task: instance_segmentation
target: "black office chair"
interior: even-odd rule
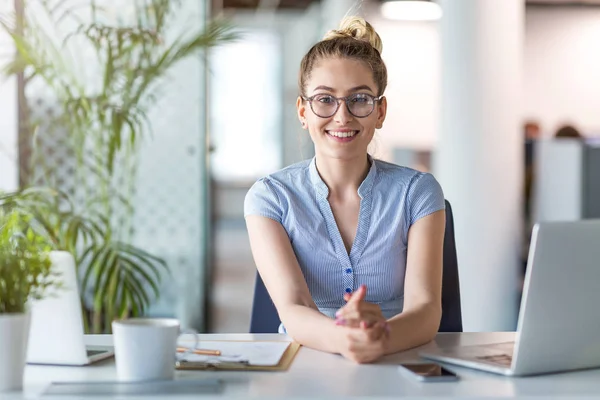
[[[452,209],[450,204],[446,199],[446,223],[443,250],[443,271],[442,294],[442,314],[439,332],[462,332],[462,320],[457,257],[454,233],[454,225]],[[259,274],[257,272],[255,284],[254,296],[251,315],[250,333],[277,333],[280,322],[276,309]]]

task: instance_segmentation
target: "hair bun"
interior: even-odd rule
[[[329,40],[341,37],[350,37],[359,40],[368,42],[373,47],[381,53],[382,51],[382,42],[380,37],[372,26],[364,18],[357,16],[347,16],[342,20],[338,29],[328,31],[322,40]]]

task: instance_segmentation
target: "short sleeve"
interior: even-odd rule
[[[441,187],[433,175],[426,173],[421,173],[416,177],[408,191],[407,201],[409,216],[409,227],[418,220],[435,212],[440,210],[445,209],[445,198]]]
[[[244,217],[251,215],[256,215],[266,217],[282,223],[282,209],[277,195],[266,177],[255,182],[246,195],[244,203]]]

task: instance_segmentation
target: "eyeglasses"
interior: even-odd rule
[[[317,94],[308,98],[303,96],[302,99],[309,102],[311,109],[316,116],[323,118],[329,118],[336,114],[342,101],[344,101],[350,114],[358,118],[363,118],[368,116],[374,111],[376,102],[381,100],[383,96],[376,97],[369,94],[356,93],[349,96],[337,98],[331,95],[325,94]]]

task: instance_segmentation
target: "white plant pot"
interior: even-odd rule
[[[30,316],[29,312],[22,314],[0,314],[0,392],[15,391],[21,390],[23,386],[23,378],[26,359],[29,332]]]

